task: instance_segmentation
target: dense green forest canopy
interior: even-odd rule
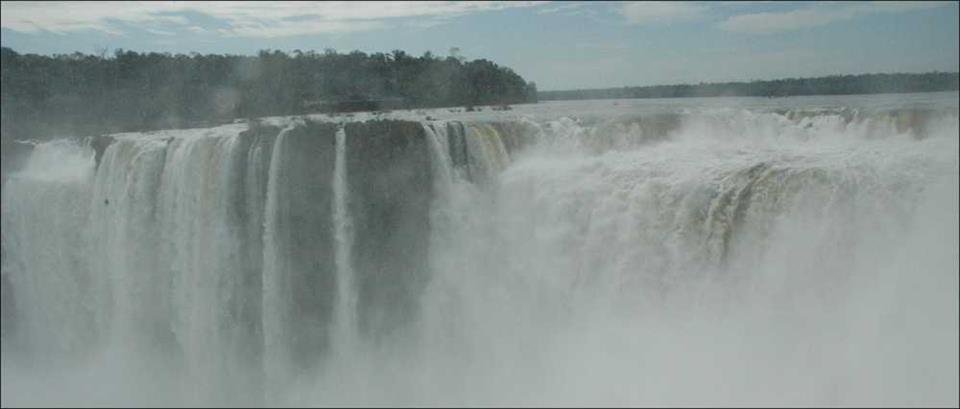
[[[840,75],[812,78],[794,78],[764,81],[687,84],[654,86],[554,91],[539,91],[539,100],[566,100],[589,99],[699,97],[740,96],[776,97],[802,95],[836,95],[952,91],[958,91],[958,73],[931,72],[915,74],[905,73],[883,74]]]
[[[127,131],[200,126],[242,118],[278,115],[293,115],[323,111],[507,104],[536,101],[536,87],[508,68],[483,59],[468,61],[454,57],[439,58],[428,52],[418,58],[401,51],[368,54],[358,51],[343,54],[333,50],[300,52],[262,51],[256,56],[150,53],[116,50],[114,54],[91,55],[79,53],[50,56],[18,53],[8,47],[2,47],[2,130],[4,142],[14,139],[37,139]]]

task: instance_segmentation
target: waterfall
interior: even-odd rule
[[[763,404],[779,399],[812,405],[956,403],[958,115],[949,109],[923,114],[800,108],[784,111],[725,108],[595,118],[564,112],[549,116],[508,117],[529,108],[519,107],[509,114],[422,120],[389,117],[332,122],[327,118],[279,118],[210,128],[119,134],[91,141],[68,139],[37,143],[2,185],[4,406],[73,402],[96,405],[514,405]]]
[[[356,312],[356,288],[354,282],[354,274],[351,264],[351,248],[353,244],[353,224],[350,213],[349,206],[348,176],[346,166],[346,134],[344,128],[340,126],[336,133],[336,160],[334,172],[333,191],[334,199],[333,224],[335,228],[334,234],[336,245],[336,281],[337,289],[336,293],[335,338],[335,348],[344,353],[349,353],[357,341],[356,327],[357,323]]]
[[[282,253],[281,245],[289,232],[281,226],[280,185],[286,180],[282,172],[282,159],[286,151],[286,138],[295,126],[291,125],[280,131],[273,146],[269,167],[264,218],[263,261],[263,309],[264,369],[268,382],[281,382],[285,379],[282,371],[289,363],[289,358],[281,344],[283,338],[287,336],[285,325],[287,321],[286,312],[281,306],[282,300],[288,296],[285,291],[288,284],[282,282],[281,272],[285,270],[287,260]],[[271,398],[272,385],[267,385],[267,399]]]
[[[167,146],[163,140],[142,140],[120,139],[105,150],[94,181],[89,224],[96,249],[92,252],[101,256],[90,260],[92,270],[103,273],[107,287],[95,297],[113,301],[102,313],[108,318],[104,324],[111,335],[103,334],[119,346],[138,347],[155,338],[170,334],[168,307],[171,295],[168,275],[159,273],[158,259],[163,238],[157,232],[164,223],[157,220],[159,210],[162,206],[158,191],[161,185],[161,173],[165,165]]]
[[[89,269],[84,259],[85,247],[92,244],[83,231],[89,212],[92,179],[95,171],[94,152],[88,147],[70,140],[61,140],[38,145],[34,149],[22,172],[11,176],[3,188],[2,226],[5,255],[3,269],[13,287],[15,315],[4,310],[4,320],[15,320],[19,331],[8,335],[10,343],[32,348],[38,359],[57,361],[63,357],[86,352],[100,340],[98,329],[106,319],[97,297],[103,279]],[[11,359],[5,351],[4,360]]]
[[[448,124],[439,124],[442,126],[437,126],[437,124],[425,123],[422,125],[431,151],[431,164],[433,171],[437,176],[437,183],[435,188],[439,192],[445,190],[447,185],[452,182],[453,174],[452,175],[453,167],[451,159],[449,155],[450,136],[448,134]],[[438,193],[437,197],[445,197],[446,195]]]

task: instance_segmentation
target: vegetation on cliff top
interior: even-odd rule
[[[4,141],[114,132],[201,126],[242,118],[278,115],[293,115],[323,111],[410,108],[524,103],[536,101],[536,87],[508,68],[484,59],[469,61],[453,56],[441,58],[428,53],[416,58],[402,51],[368,54],[358,51],[342,54],[330,49],[322,53],[302,52],[261,51],[257,56],[150,53],[116,50],[114,54],[91,55],[79,53],[50,56],[18,53],[4,46],[2,53],[2,130]]]
[[[538,98],[542,100],[566,100],[589,99],[702,97],[737,96],[775,97],[805,95],[837,95],[953,91],[958,90],[958,73],[931,72],[916,74],[906,73],[884,74],[838,75],[813,78],[793,78],[763,81],[688,84],[596,89],[586,89],[555,91],[541,91]]]

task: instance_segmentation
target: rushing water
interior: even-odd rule
[[[34,144],[24,165],[3,184],[3,406],[30,405],[942,405],[958,405],[958,121],[956,92],[902,96],[702,99],[559,102],[472,113],[438,110],[343,117],[267,118],[255,124],[59,140]]]

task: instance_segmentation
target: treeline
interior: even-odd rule
[[[368,107],[409,108],[523,103],[536,101],[536,87],[508,68],[484,59],[469,61],[453,57],[439,58],[428,52],[419,58],[400,51],[368,54],[357,51],[343,54],[329,49],[322,53],[302,52],[261,51],[257,56],[148,53],[118,50],[112,55],[91,55],[79,53],[49,56],[18,53],[4,46],[2,54],[2,131],[4,140],[199,126],[242,118],[277,115],[293,115],[349,107]]]
[[[538,98],[545,100],[607,99],[616,98],[660,98],[693,97],[742,96],[776,97],[803,95],[834,95],[954,91],[958,90],[958,73],[931,72],[933,73],[909,74],[900,73],[890,74],[869,74],[819,77],[815,78],[794,78],[766,81],[711,83],[634,87],[556,91],[541,91]]]

